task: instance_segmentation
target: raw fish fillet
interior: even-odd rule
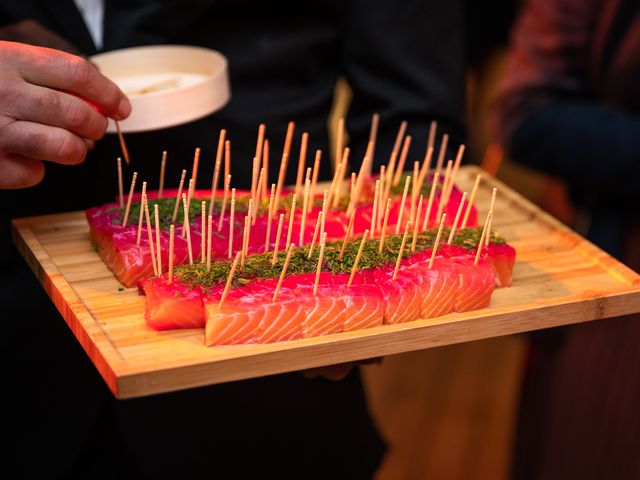
[[[145,319],[148,325],[157,330],[163,330],[193,328],[201,328],[205,326],[205,319],[201,289],[197,286],[193,288],[176,281],[169,285],[165,277],[159,277],[143,282],[142,287],[146,296],[145,309]]]

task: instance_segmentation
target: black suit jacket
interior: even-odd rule
[[[154,477],[228,471],[313,477],[368,477],[376,467],[382,447],[370,422],[357,374],[342,382],[309,381],[296,374],[115,403],[9,241],[8,222],[11,217],[85,208],[115,198],[115,158],[120,152],[113,136],[101,141],[82,167],[49,166],[43,183],[29,190],[1,192],[0,274],[2,311],[10,318],[5,353],[14,361],[28,359],[11,378],[17,428],[9,431],[16,448],[15,463],[27,473],[46,468],[51,478],[78,467],[78,460],[99,464],[86,450],[96,452],[96,437],[124,439],[123,451],[102,447],[113,465],[115,454],[134,476]],[[294,119],[297,125],[293,151],[296,156],[301,132],[310,132],[310,152],[319,147],[327,152],[326,122],[338,76],[346,77],[354,92],[347,123],[355,166],[365,151],[371,113],[380,112],[381,122],[375,163],[386,161],[400,120],[407,120],[414,139],[410,160],[423,157],[429,121],[434,119],[458,141],[462,134],[464,71],[461,2],[453,0],[352,1],[268,2],[196,0],[106,0],[104,45],[106,50],[138,45],[174,43],[200,45],[221,51],[228,58],[233,100],[221,111],[197,122],[163,131],[126,135],[133,167],[155,188],[161,151],[168,149],[167,185],[176,185],[179,169],[190,167],[194,146],[202,147],[200,176],[204,188],[210,177],[219,128],[227,128],[232,142],[233,184],[246,187],[258,123],[265,121],[274,159],[279,159],[287,122]],[[31,17],[72,42],[88,56],[96,49],[71,0],[0,1],[0,26]],[[271,162],[270,179],[277,176],[277,162]],[[323,178],[330,174],[325,155]],[[42,462],[31,462],[36,449]],[[13,339],[32,339],[28,345]]]

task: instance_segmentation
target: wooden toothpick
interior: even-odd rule
[[[130,159],[128,149],[123,135],[120,128],[118,120],[114,120],[115,125],[120,145],[126,164],[129,165],[130,163]]]
[[[225,180],[230,174],[231,176],[231,143],[229,140],[225,140],[225,146],[224,169],[224,176]]]
[[[257,177],[258,177],[258,172],[260,168],[258,158],[254,156],[253,158],[252,165],[251,188],[250,198],[257,198],[256,193],[258,190],[258,185],[259,185]],[[242,264],[242,257],[241,259],[241,266]]]
[[[295,129],[295,124],[293,121],[289,121],[287,126],[287,130],[285,140],[283,151],[283,153],[290,157],[290,151],[293,138],[293,136]]]
[[[421,214],[422,210],[423,200],[423,195],[420,195],[417,208],[417,214],[414,223],[413,222],[414,227],[411,251],[415,252],[419,230]]]
[[[328,211],[329,206],[328,205],[328,191],[324,189],[323,195],[323,199],[321,215],[321,222],[320,237],[321,239],[325,231],[326,219]]]
[[[291,144],[295,127],[295,122],[289,122],[285,139],[285,143],[281,160],[276,191],[275,204],[276,211],[278,210],[280,202],[281,194],[284,184],[288,163]]]
[[[404,250],[406,243],[407,236],[411,223],[409,219],[406,224],[402,240],[397,259],[392,279],[396,281],[398,273]]]
[[[441,237],[442,231],[445,223],[446,217],[446,212],[442,217],[440,223],[435,241],[432,250],[432,252],[428,266],[428,269],[432,269],[433,265]]]
[[[288,155],[284,154],[281,160],[277,185],[276,190],[275,200],[274,207],[277,211],[279,208],[281,193],[284,183],[287,168],[288,160]]]
[[[427,152],[423,161],[420,171],[418,182],[418,190],[421,190],[431,165],[433,154],[434,151],[432,147],[427,149]]]
[[[247,237],[250,224],[250,215],[248,214],[246,215],[245,215],[243,231],[243,239],[241,249],[241,259],[240,261],[243,268],[245,264],[246,254]]]
[[[333,200],[332,204],[333,208],[337,208],[339,204],[343,190],[344,178],[349,160],[350,150],[347,146],[344,150],[336,183],[333,194]]]
[[[351,173],[350,186],[350,196],[351,198],[354,194],[356,181],[357,181],[357,174],[354,172]]]
[[[291,256],[296,245],[292,243],[289,248],[287,254],[283,267],[282,271],[277,284],[273,297],[272,301],[275,302],[279,293],[285,276],[287,271]]]
[[[369,234],[368,228],[364,233],[353,265],[351,271],[349,279],[347,285],[348,288],[351,287],[357,268],[365,243]]]
[[[245,256],[249,255],[248,254],[248,248],[250,235],[251,225],[251,215],[255,206],[256,202],[253,198],[249,200],[247,215],[249,216],[249,224],[247,230],[247,237],[245,251]]]
[[[242,266],[244,266],[244,261],[248,255],[248,249],[250,236],[251,224],[251,214],[254,201],[250,198],[247,213],[245,220],[246,223],[243,237],[244,238],[243,247],[243,255],[241,258],[242,262]]]
[[[438,208],[436,218],[436,222],[438,222],[442,215],[445,209],[446,205],[445,201],[446,195],[446,191],[448,187],[448,184],[451,173],[452,166],[452,162],[450,159],[447,164],[447,167],[445,171],[445,175],[443,181],[440,194]]]
[[[234,220],[236,200],[236,189],[233,187],[231,196],[230,217],[229,227],[228,254],[228,258],[231,259],[232,257],[233,240],[234,226]]]
[[[476,177],[469,199],[462,222],[460,228],[463,229],[466,227],[473,205],[480,181],[481,181],[482,175],[480,173]]]
[[[402,121],[399,128],[394,144],[391,156],[395,155],[396,159],[399,153],[401,145],[405,135],[408,124],[406,121]],[[396,171],[394,170],[390,172],[389,180],[392,180],[392,177]],[[391,166],[391,157],[388,165]]]
[[[339,255],[339,259],[342,260],[346,246],[347,243],[350,237],[351,233],[353,229],[355,219],[357,210],[357,207],[352,213],[346,230],[341,249]]]
[[[371,220],[370,230],[373,236],[375,236],[376,228],[378,205],[380,193],[380,180],[378,179],[375,184],[374,193],[374,199],[372,207]]]
[[[195,182],[193,178],[190,178],[189,183],[188,181],[187,198],[188,203],[190,203],[193,195]]]
[[[316,150],[312,175],[310,194],[309,211],[310,212],[313,207],[315,195],[315,191],[317,183],[319,173],[321,157],[322,157],[322,150]]]
[[[201,231],[200,229],[201,235],[201,253],[200,262],[203,263],[206,261],[206,220],[207,216],[206,211],[206,202],[202,200],[201,205]]]
[[[302,194],[302,186],[304,170],[306,166],[306,161],[308,138],[308,133],[306,131],[302,136],[298,164],[295,192],[299,198]]]
[[[325,233],[321,243],[315,278],[313,292],[313,296],[317,296],[318,287],[319,285],[319,281],[322,265],[325,250],[326,238],[326,233]]]
[[[494,215],[494,209],[495,201],[497,193],[497,188],[493,188],[489,211],[491,214],[491,218],[487,227],[487,229],[485,243],[487,246],[490,242],[490,238],[492,223]]]
[[[454,164],[452,172],[452,175],[450,184],[454,186],[458,171],[466,148],[464,144],[461,144],[459,147]]]
[[[439,174],[437,171],[434,175],[430,193],[427,205],[426,214],[422,226],[421,230],[423,231],[427,229],[430,215],[432,208],[436,190],[439,178]]]
[[[227,296],[238,265],[240,258],[241,252],[237,252],[231,267],[225,286],[218,304],[218,308],[221,308]]]
[[[171,224],[170,227],[169,253],[168,261],[169,263],[168,278],[168,284],[171,284],[173,280],[174,253],[174,246],[175,228],[173,224]]]
[[[212,240],[213,226],[213,217],[210,213],[207,217],[207,229],[206,264],[207,271],[210,271],[211,267]]]
[[[334,161],[334,165],[337,165],[340,160],[341,159],[344,147],[344,118],[340,118],[337,123],[336,136],[335,150]]]
[[[410,217],[412,224],[415,224],[415,212],[416,202],[418,197],[419,191],[418,187],[419,173],[419,162],[414,160],[414,165],[412,181],[411,201],[410,210]]]
[[[226,130],[222,128],[220,131],[216,154],[216,157],[214,165],[214,170],[212,178],[210,197],[209,214],[212,215],[215,207],[215,196],[217,191],[218,179],[220,171],[220,168],[225,148]]]
[[[438,155],[436,166],[436,173],[441,173],[442,168],[447,149],[449,135],[445,133],[443,135]]]
[[[137,172],[134,172],[132,178],[129,194],[127,199],[122,226],[126,226],[127,224],[128,219],[133,196],[137,177]]]
[[[256,143],[256,148],[252,166],[252,173],[251,194],[252,198],[258,199],[258,189],[261,188],[260,182],[256,181],[256,176],[261,165],[263,146],[264,148],[264,141],[265,131],[266,127],[265,124],[259,124],[258,135]]]
[[[268,214],[267,227],[265,241],[265,251],[266,253],[269,249],[271,230],[274,212],[273,210],[274,206],[275,195],[276,185],[272,183],[268,209]]]
[[[186,195],[183,193],[182,197],[183,201],[183,210],[184,218],[183,231],[185,234],[187,242],[189,263],[191,265],[193,265],[193,253],[191,239],[191,228],[189,220],[189,204],[187,201]]]
[[[117,168],[118,182],[119,204],[120,208],[124,208],[124,199],[123,184],[122,161],[120,157],[118,157],[117,160]]]
[[[256,144],[255,157],[260,161],[262,158],[265,139],[266,124],[262,123],[259,126],[257,139]]]
[[[487,215],[481,236],[478,245],[477,250],[474,261],[474,265],[478,264],[482,249],[485,243],[486,234],[488,229],[488,225],[490,224],[493,212],[489,211]]]
[[[218,225],[218,231],[221,231],[223,223],[224,216],[226,208],[226,205],[228,197],[231,180],[231,176],[229,173],[226,177],[224,189],[223,200]]]
[[[262,194],[262,199],[268,199],[267,194],[268,195],[267,191],[269,172],[269,143],[268,139],[265,139],[264,144],[262,155],[263,155],[262,165],[265,171],[265,175],[263,179]]]
[[[460,145],[451,173],[447,186],[445,198],[445,204],[448,204],[454,186],[461,160],[465,150],[465,145]]]
[[[347,212],[349,215],[357,205],[364,181],[365,177],[364,173],[367,169],[370,162],[371,162],[371,158],[365,155],[357,177],[356,184],[354,188],[354,193],[350,200],[350,203]]]
[[[387,199],[383,223],[381,231],[381,237],[379,247],[379,253],[383,253],[382,252],[384,245],[388,223],[389,216],[391,207],[391,199]]]
[[[163,198],[164,185],[165,179],[165,174],[167,158],[167,151],[163,151],[162,156],[160,170],[159,186],[157,199],[158,198],[159,199]]]
[[[435,145],[435,139],[437,131],[437,120],[436,122],[435,120],[430,122],[430,126],[428,135],[427,148],[428,150],[429,148],[433,149]]]
[[[311,180],[310,179],[310,173],[311,169],[309,167],[306,174],[304,191],[303,204],[301,215],[301,221],[298,245],[304,245],[304,235],[306,224],[306,220],[308,212],[309,197]]]
[[[274,250],[272,260],[272,266],[275,265],[281,237],[284,220],[284,214],[281,213],[279,217],[278,225],[276,235],[276,240],[274,246]]]
[[[189,185],[188,193],[187,198],[188,196],[189,202],[193,197],[194,192],[197,182],[197,178],[199,169],[199,165],[200,153],[201,150],[198,146],[195,150],[192,168],[191,179]]]
[[[457,210],[455,218],[451,228],[449,237],[447,243],[450,244],[452,243],[455,236],[456,231],[464,206],[467,196],[467,192],[464,192]]]
[[[375,159],[375,148],[377,140],[379,122],[380,116],[378,113],[374,113],[372,116],[370,131],[368,142],[369,145],[371,145],[370,155],[372,159],[372,164],[374,163],[373,159]],[[366,175],[370,175],[370,170]]]
[[[141,239],[142,228],[143,218],[143,214],[142,216],[144,206],[146,202],[146,192],[147,182],[143,182],[142,189],[141,200],[139,212],[138,224],[136,240],[136,245],[140,245]]]
[[[160,239],[160,229],[159,212],[158,205],[157,202],[154,206],[155,233],[156,237],[156,245],[157,253],[156,257],[158,265],[158,275],[161,275],[163,271],[162,264],[162,258],[161,253],[162,251]]]
[[[147,202],[145,197],[144,212],[145,217],[149,248],[152,266],[153,266],[154,276],[158,276],[158,267],[156,259],[154,244],[153,239],[153,235],[151,225],[148,202]]]
[[[393,178],[393,187],[399,184],[404,168],[406,160],[411,143],[412,137],[409,135],[407,135],[404,140],[403,146],[396,172]]]
[[[399,234],[400,230],[400,226],[403,219],[404,210],[408,192],[409,184],[411,180],[411,176],[407,176],[406,179],[399,211],[398,217],[396,225],[395,234]]]
[[[340,172],[342,169],[342,163],[341,161],[337,164],[328,192],[329,196],[328,197],[329,202],[332,203],[333,193],[334,193]]]
[[[177,216],[179,203],[184,185],[184,181],[186,176],[186,169],[183,169],[182,171],[175,203],[173,212],[172,217],[172,223],[175,223]]]
[[[311,258],[314,250],[318,234],[320,230],[320,227],[322,219],[322,213],[320,213],[317,218],[317,219],[312,240],[309,251],[308,256],[309,260]]]
[[[390,189],[393,181],[393,177],[395,173],[395,168],[397,157],[397,152],[392,152],[390,159],[386,167],[386,176],[384,181],[385,183],[385,199],[389,197],[390,193]]]
[[[256,184],[256,197],[251,197],[255,199],[251,213],[252,226],[256,224],[258,208],[261,202],[261,190],[262,186],[263,178],[265,174],[264,168],[260,167],[260,172],[258,176],[258,180]]]

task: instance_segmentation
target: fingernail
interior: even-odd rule
[[[118,106],[117,111],[113,117],[117,120],[122,120],[128,117],[131,111],[131,105],[128,98],[123,95]]]

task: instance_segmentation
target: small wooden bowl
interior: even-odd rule
[[[222,108],[230,98],[230,90],[226,57],[218,52],[201,47],[169,45],[127,48],[104,53],[90,57],[102,73],[115,82],[129,97],[132,107],[131,117],[119,122],[122,132],[140,132],[161,129],[187,123],[206,116]],[[114,121],[110,120],[107,133],[116,133]]]

